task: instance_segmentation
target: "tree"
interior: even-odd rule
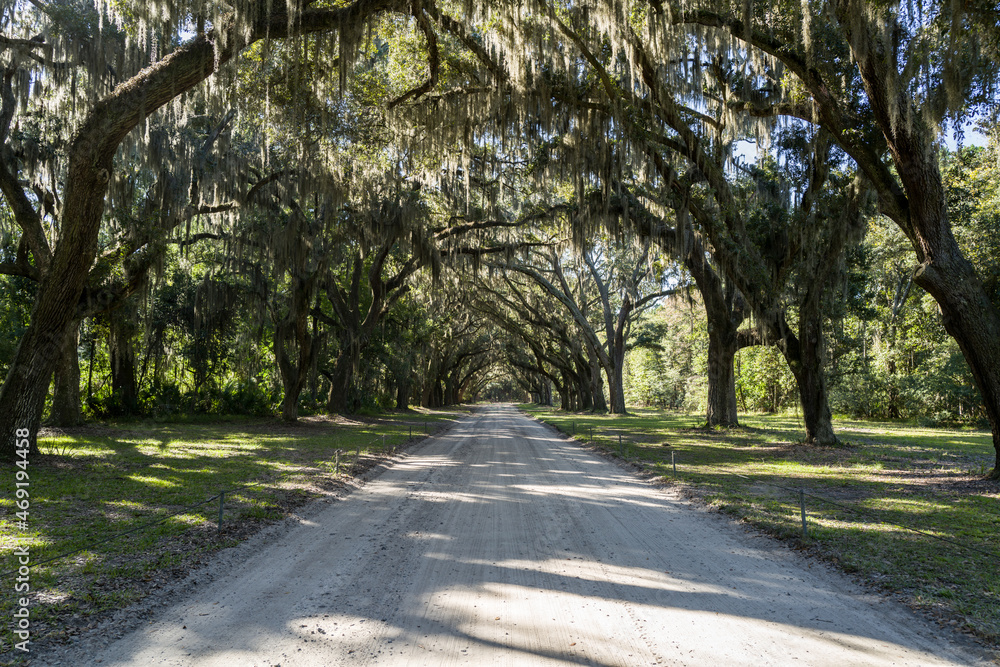
[[[758,2],[748,6],[719,2],[674,10],[671,20],[716,29],[749,50],[771,69],[757,72],[756,84],[744,85],[731,106],[753,116],[791,116],[822,126],[855,163],[878,198],[880,211],[900,228],[911,243],[917,262],[912,280],[931,294],[940,306],[946,330],[959,344],[982,396],[993,433],[996,463],[990,477],[1000,479],[1000,348],[994,343],[1000,336],[1000,305],[992,300],[979,275],[957,243],[935,143],[938,128],[950,120],[957,128],[967,112],[994,103],[1000,62],[994,7],[988,3],[925,2],[914,5],[891,3],[876,6],[857,0],[836,0],[827,14],[823,5]]]
[[[140,42],[109,49],[117,60],[107,63],[104,49],[88,49],[97,34],[97,11],[92,11],[93,23],[75,34],[59,23],[59,6],[32,5],[30,11],[4,13],[5,51],[16,55],[6,61],[0,86],[0,189],[19,226],[32,269],[42,277],[31,320],[0,393],[0,455],[12,459],[15,429],[29,429],[32,450],[37,452],[35,439],[49,382],[76,313],[96,252],[115,155],[131,132],[164,105],[201,83],[255,41],[337,30],[343,44],[349,45],[361,26],[375,15],[393,11],[408,14],[410,7],[397,0],[362,0],[333,8],[305,7],[292,18],[284,5],[252,6],[236,11],[219,4],[219,12],[209,15],[195,11],[190,20],[166,24],[176,34],[158,35],[164,24],[158,17],[159,6],[136,5],[132,21],[140,26],[134,33],[145,37],[147,26],[170,51],[147,62],[151,50]],[[65,125],[75,127],[66,147],[64,186],[51,200],[60,202],[59,217],[61,236],[53,249],[43,235],[42,214],[48,214],[45,197],[34,203],[17,175],[26,167],[11,145],[16,115],[38,97],[29,95],[30,84],[77,86],[74,77],[62,75],[78,63],[87,84],[77,107],[78,118],[65,117]],[[33,40],[30,35],[41,25],[43,37]],[[346,63],[351,47],[342,54]],[[186,31],[193,37],[180,37]]]

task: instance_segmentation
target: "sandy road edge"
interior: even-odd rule
[[[572,444],[601,458],[674,500],[694,509],[728,522],[734,528],[770,539],[773,546],[782,548],[789,557],[811,565],[821,565],[829,575],[842,578],[860,589],[875,600],[899,605],[939,633],[946,635],[953,644],[970,653],[979,655],[986,661],[1000,665],[1000,645],[995,645],[977,636],[971,636],[947,626],[939,627],[938,622],[941,618],[935,617],[924,608],[915,604],[905,595],[886,590],[867,578],[844,570],[831,561],[829,555],[816,545],[804,545],[795,538],[783,538],[747,522],[735,515],[711,506],[695,493],[687,492],[664,476],[650,470],[647,466],[630,462],[611,452],[562,431],[555,426],[517,407],[518,412],[543,426],[561,440]]]
[[[377,479],[408,454],[417,453],[438,438],[446,435],[458,425],[477,416],[479,408],[474,406],[470,413],[459,418],[438,431],[401,447],[396,454],[382,457],[355,477],[340,479],[341,486],[331,491],[323,491],[323,496],[308,501],[280,519],[262,524],[257,530],[234,545],[205,554],[202,562],[196,564],[183,576],[173,580],[154,590],[137,602],[109,612],[91,628],[73,637],[67,643],[58,643],[54,640],[34,642],[27,659],[18,664],[29,666],[35,664],[87,664],[82,661],[102,647],[136,630],[144,624],[152,622],[162,610],[169,608],[183,597],[229,574],[244,561],[249,554],[269,546],[313,515],[323,511],[326,505],[345,499],[368,483]]]

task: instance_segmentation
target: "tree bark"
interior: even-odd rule
[[[81,377],[78,350],[80,321],[75,321],[67,332],[53,380],[53,390],[51,414],[51,423],[56,426],[63,427],[70,427],[77,426],[83,423],[81,406],[80,385]]]
[[[341,350],[335,362],[333,372],[327,375],[331,385],[327,402],[327,411],[331,414],[350,414],[355,410],[353,391],[354,376],[361,351],[360,346],[354,341],[353,336],[349,335],[341,340]]]
[[[590,361],[590,390],[592,395],[593,411],[599,413],[606,413],[608,409],[607,403],[604,392],[604,386],[602,372],[599,362],[594,355]]]
[[[711,427],[719,426],[728,427],[739,427],[735,383],[735,358],[738,348],[735,332],[720,331],[709,318],[708,333],[709,337],[707,367],[707,403],[706,426]]]
[[[404,378],[397,378],[396,403],[396,409],[400,410],[404,410],[408,409],[411,387],[411,381],[408,376]]]
[[[119,414],[132,416],[138,412],[138,390],[136,376],[136,357],[133,342],[133,326],[131,319],[132,313],[126,308],[119,308],[108,314],[109,338],[108,343],[113,395],[117,403],[116,408]]]
[[[816,309],[800,308],[800,326],[801,340],[790,329],[785,321],[783,313],[778,313],[771,319],[770,338],[775,341],[796,381],[803,413],[803,418],[806,431],[806,443],[823,446],[835,445],[838,441],[833,429],[823,366],[822,341],[822,318]]]
[[[684,261],[695,280],[705,307],[709,341],[707,364],[707,397],[706,426],[739,427],[735,382],[735,355],[740,348],[739,328],[745,318],[748,306],[733,284],[724,284],[722,278],[707,260],[700,238],[692,234],[692,247]]]
[[[613,363],[608,372],[608,376],[610,399],[610,414],[627,414],[627,410],[625,404],[623,375],[624,355],[625,351],[623,342],[615,341],[612,352]]]

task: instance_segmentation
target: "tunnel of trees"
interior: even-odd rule
[[[731,0],[462,0],[168,1],[6,0],[0,6],[0,283],[1,447],[11,461],[18,429],[76,425],[88,418],[209,412],[281,416],[493,400],[531,400],[573,410],[625,412],[629,404],[701,412],[710,426],[738,426],[740,412],[800,409],[808,444],[836,444],[832,413],[984,425],[992,430],[1000,479],[1000,137],[997,91],[1000,35],[995,3]]]

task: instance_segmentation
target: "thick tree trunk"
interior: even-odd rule
[[[117,398],[119,411],[125,415],[135,415],[138,411],[138,391],[136,375],[136,357],[133,342],[133,331],[134,325],[127,308],[119,308],[109,314],[109,353],[113,394]]]
[[[710,427],[718,426],[731,427],[739,426],[736,397],[735,380],[735,355],[738,350],[736,332],[725,331],[721,332],[714,327],[710,318],[708,329],[709,338],[707,372],[708,385],[706,425]]]
[[[350,350],[345,350],[337,358],[333,373],[329,375],[331,385],[327,403],[327,411],[331,414],[348,414],[353,412],[353,397],[352,392],[355,366]]]
[[[65,314],[74,312],[79,295],[66,294],[68,287],[64,284],[61,289],[49,287],[51,281],[45,280],[41,286],[33,314],[32,323],[21,340],[0,394],[0,459],[9,462],[17,460],[16,447],[16,433],[28,432],[29,456],[38,455],[37,434],[48,389],[55,367],[62,356],[67,337],[65,333],[73,319]]]
[[[739,426],[736,397],[734,364],[736,353],[739,349],[739,328],[746,316],[747,305],[733,284],[725,284],[719,274],[707,260],[700,239],[695,238],[691,251],[684,261],[694,278],[702,297],[705,308],[709,340],[707,366],[707,400],[706,425],[710,427],[717,426],[734,427]]]
[[[404,410],[408,409],[409,401],[411,390],[411,381],[408,375],[404,378],[397,378],[396,399],[396,409],[400,410]]]
[[[991,429],[995,456],[995,466],[989,476],[993,479],[1000,479],[1000,315],[990,300],[972,266],[963,258],[952,255],[952,261],[937,260],[916,278],[916,282],[933,296],[941,308],[944,327],[957,342],[968,364],[980,393]]]
[[[282,383],[283,393],[281,408],[281,418],[287,422],[296,422],[298,417],[298,404],[299,398],[308,378],[309,364],[311,353],[311,340],[293,341],[293,328],[289,322],[282,322],[275,329],[273,349],[278,365]],[[297,358],[293,361],[285,344],[296,342],[298,349]],[[306,349],[301,348],[304,344]]]
[[[457,368],[447,377],[445,382],[444,405],[457,405],[459,402],[459,396],[457,378]]]
[[[608,411],[608,407],[604,392],[604,387],[602,371],[599,363],[596,359],[592,359],[590,367],[590,388],[592,399],[592,408],[594,412],[604,413]]]
[[[624,342],[620,337],[615,337],[618,338],[611,347],[612,366],[608,373],[610,400],[610,412],[613,414],[627,414],[624,396],[624,390],[623,371],[625,351]]]
[[[76,321],[69,328],[61,352],[59,362],[54,374],[51,416],[51,423],[56,426],[65,427],[77,426],[83,423],[81,406],[80,385],[81,377],[78,352],[80,321]]]
[[[579,410],[589,412],[593,411],[593,398],[592,389],[590,383],[590,379],[589,368],[585,368],[583,373],[578,373],[578,379],[576,385],[576,391],[580,399]]]
[[[298,400],[300,392],[290,391],[286,385],[283,395],[281,407],[281,417],[284,422],[296,422],[298,417]]]
[[[838,442],[832,426],[832,416],[828,400],[828,394],[825,380],[822,326],[822,316],[817,312],[800,323],[801,370],[797,380],[807,433],[807,442],[823,445],[832,445]]]
[[[809,308],[802,308],[799,315],[801,339],[789,330],[782,319],[778,345],[796,381],[803,413],[803,418],[806,431],[806,443],[823,446],[835,445],[838,441],[832,426],[832,415],[828,401],[828,396],[823,368],[822,338],[822,320],[817,309],[809,315]]]

